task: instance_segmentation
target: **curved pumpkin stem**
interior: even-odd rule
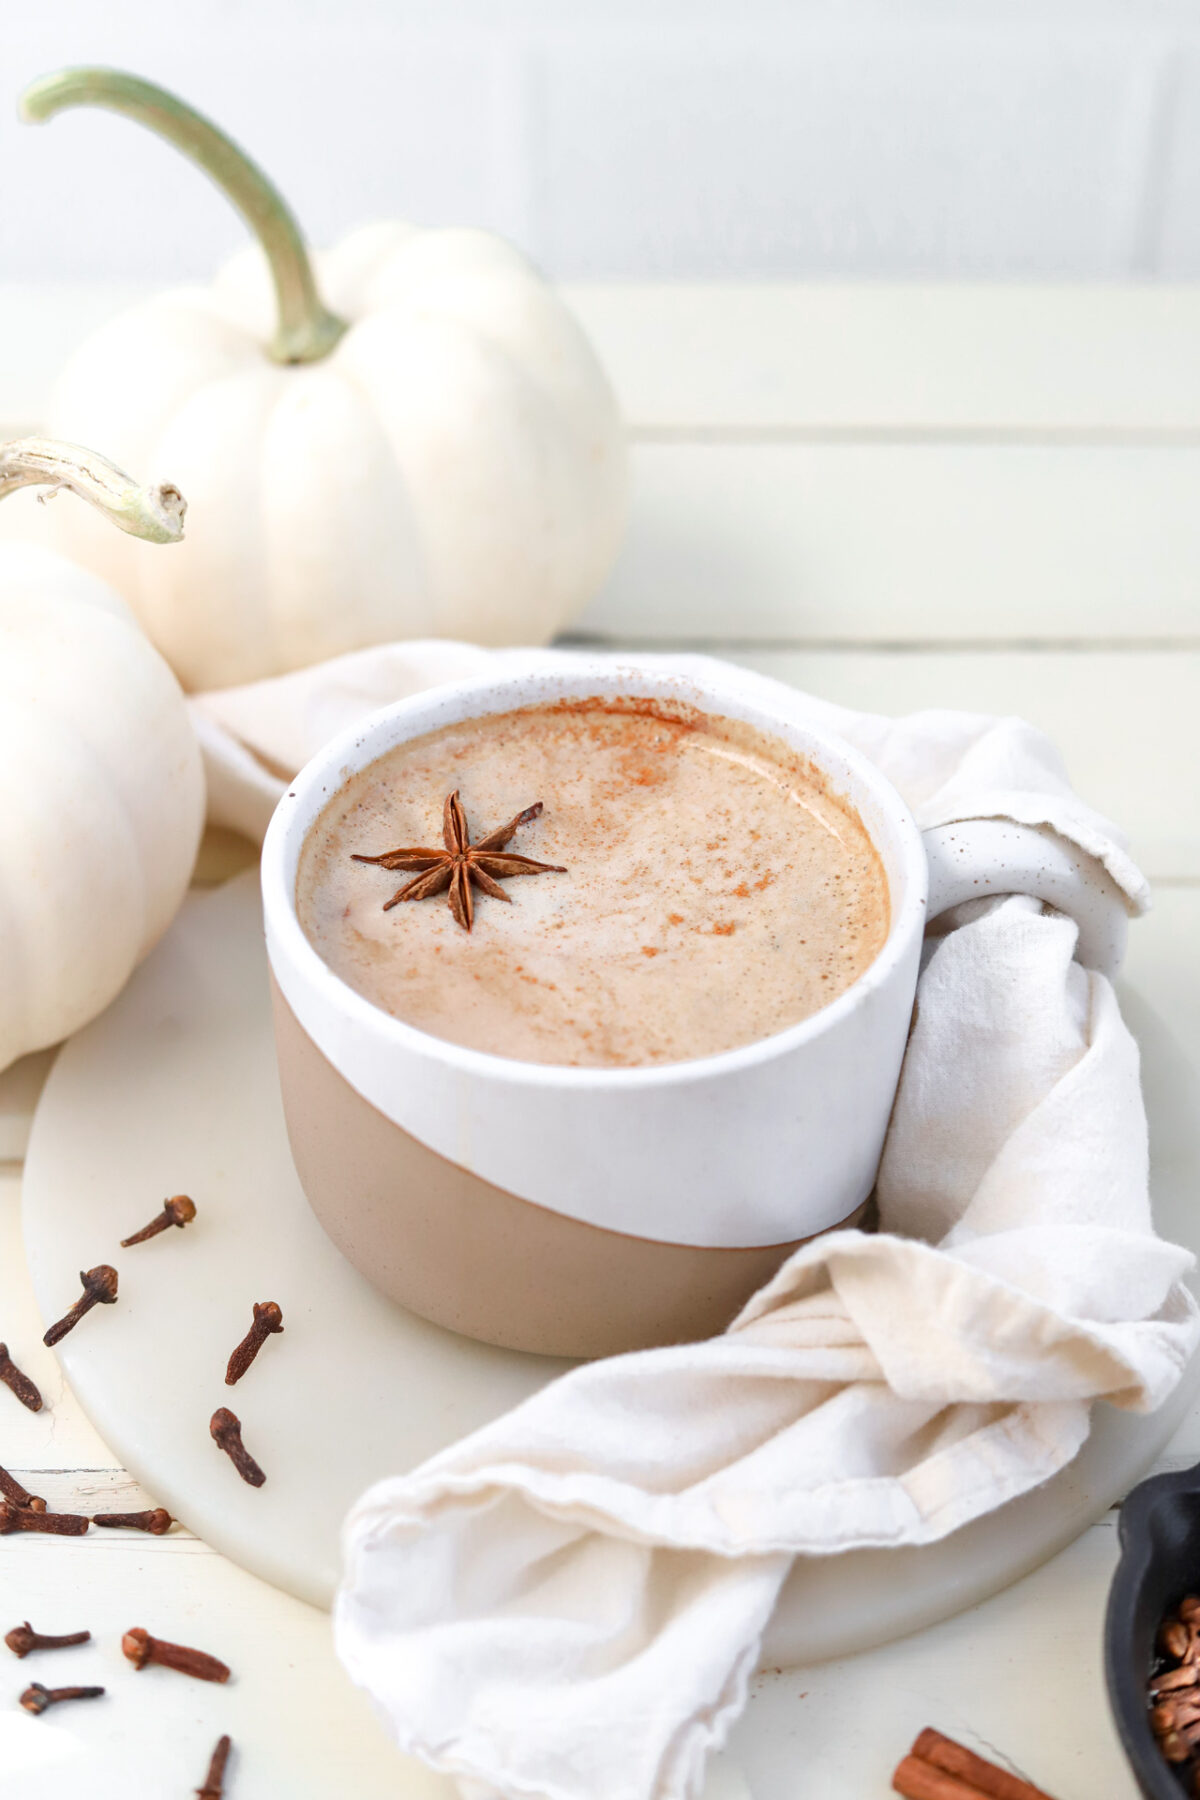
[[[39,497],[43,500],[66,488],[102,512],[119,529],[154,543],[169,543],[181,540],[187,504],[175,486],[141,487],[115,465],[90,449],[49,439],[32,437],[0,444],[0,500],[20,488],[33,485],[48,486],[50,493]]]
[[[347,329],[347,323],[328,310],[321,299],[308,253],[297,221],[277,189],[241,149],[214,124],[167,90],[124,72],[98,67],[77,67],[42,77],[28,87],[20,100],[20,114],[27,122],[41,122],[70,107],[85,105],[104,107],[136,121],[167,140],[203,169],[238,210],[263,248],[269,265],[278,304],[278,324],[268,352],[280,363],[315,362],[330,352]]]

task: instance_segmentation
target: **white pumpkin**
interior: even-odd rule
[[[169,467],[189,496],[196,521],[182,550],[168,559],[116,538],[79,511],[62,520],[66,548],[120,589],[188,689],[230,685],[290,670],[372,643],[408,636],[464,637],[486,644],[546,641],[599,587],[616,553],[625,514],[626,460],[620,421],[609,385],[577,322],[528,262],[503,240],[479,231],[382,224],[361,228],[311,265],[291,213],[265,178],[217,129],[158,88],[113,71],[74,70],[41,80],[24,96],[24,116],[40,120],[78,103],[104,105],[148,124],[193,155],[242,210],[262,242],[229,265],[212,288],[168,292],[99,329],[66,367],[51,406],[51,430],[84,442],[102,442],[131,467]]]
[[[204,784],[200,754],[178,682],[117,594],[102,580],[40,544],[0,542],[0,1067],[68,1035],[103,1010],[171,921],[187,888],[203,824]],[[183,504],[171,489],[148,495],[89,453],[33,441],[0,447],[0,494],[34,481],[75,488],[128,530],[152,529],[161,541],[179,537]]]

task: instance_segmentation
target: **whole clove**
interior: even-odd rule
[[[196,1205],[188,1195],[174,1195],[166,1201],[161,1212],[143,1228],[121,1242],[121,1248],[128,1248],[149,1240],[174,1226],[181,1229],[196,1217]]]
[[[13,1654],[22,1659],[34,1651],[59,1649],[81,1645],[91,1640],[91,1632],[86,1630],[62,1635],[48,1635],[35,1632],[30,1623],[26,1621],[21,1625],[13,1628],[5,1636],[4,1641]]]
[[[204,1785],[196,1791],[197,1800],[223,1800],[225,1771],[231,1748],[231,1739],[227,1734],[218,1740],[212,1754]]]
[[[10,1389],[18,1400],[31,1411],[36,1412],[42,1410],[43,1400],[39,1390],[34,1382],[17,1367],[10,1357],[7,1344],[0,1342],[0,1381]]]
[[[48,1689],[41,1684],[35,1682],[21,1694],[19,1703],[27,1711],[36,1716],[46,1711],[50,1706],[66,1701],[97,1698],[103,1696],[106,1690],[101,1686],[77,1686]]]
[[[235,1385],[247,1372],[268,1336],[283,1331],[282,1312],[276,1301],[254,1303],[252,1324],[245,1337],[230,1355],[225,1378],[226,1385]]]
[[[18,1532],[41,1533],[46,1535],[79,1536],[86,1534],[90,1522],[86,1516],[37,1511],[18,1505],[7,1498],[0,1500],[0,1536]]]
[[[228,1666],[215,1657],[195,1649],[156,1639],[142,1628],[132,1628],[122,1637],[122,1652],[138,1671],[152,1665],[162,1666],[207,1682],[224,1683],[229,1680],[231,1671]]]
[[[158,1536],[166,1534],[174,1522],[172,1515],[163,1507],[144,1511],[92,1515],[92,1522],[100,1527],[128,1529],[145,1532]]]
[[[46,1513],[46,1502],[42,1497],[30,1494],[18,1480],[0,1465],[0,1494],[17,1506],[41,1513]]]
[[[96,1304],[115,1304],[118,1292],[118,1273],[111,1265],[98,1265],[90,1270],[79,1272],[84,1292],[64,1316],[45,1332],[43,1342],[52,1348],[63,1339]]]
[[[212,1416],[210,1423],[210,1433],[213,1439],[229,1457],[241,1478],[250,1485],[260,1487],[266,1480],[265,1473],[243,1445],[241,1434],[241,1422],[229,1408],[219,1408]]]

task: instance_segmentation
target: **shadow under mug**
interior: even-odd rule
[[[610,662],[523,670],[508,660],[501,674],[448,685],[388,707],[326,746],[295,779],[270,824],[262,855],[262,886],[283,1103],[294,1160],[309,1203],[334,1243],[375,1286],[421,1316],[482,1341],[555,1356],[598,1356],[720,1332],[795,1248],[815,1235],[857,1222],[873,1187],[908,1034],[926,919],[969,899],[996,892],[1030,893],[1077,917],[1082,959],[1110,971],[1119,963],[1126,915],[1121,895],[1104,871],[1048,831],[988,819],[921,832],[890,782],[849,744],[811,726],[785,687],[730,669],[694,678]],[[586,1069],[519,1062],[450,1044],[395,1019],[341,982],[308,942],[295,913],[295,884],[301,845],[325,804],[350,776],[402,742],[463,720],[535,704],[597,696],[656,698],[743,722],[809,760],[860,816],[885,866],[891,901],[890,933],[874,964],[829,1006],[782,1032],[716,1056],[650,1068]]]

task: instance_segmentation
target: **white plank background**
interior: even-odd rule
[[[166,8],[152,0],[58,0],[6,10],[0,140],[6,202],[0,212],[0,264],[34,275],[81,279],[133,270],[152,277],[200,275],[237,237],[234,216],[177,158],[122,122],[100,116],[63,120],[39,134],[17,124],[12,101],[24,82],[65,61],[115,63],[175,86],[225,124],[282,184],[318,242],[371,215],[487,225],[510,234],[559,278],[1011,278],[1187,277],[1200,271],[1200,28],[1190,0],[655,0],[198,0]]]
[[[1200,284],[850,283],[568,282],[561,289],[602,353],[635,437],[793,439],[852,434],[871,442],[894,437],[1076,441],[1200,441]],[[154,289],[143,282],[126,280],[25,281],[0,278],[0,416],[10,423],[38,419],[58,365],[89,331]]]
[[[973,642],[1197,639],[1196,567],[1200,566],[1200,445],[1077,444],[996,442],[760,440],[740,431],[735,440],[637,442],[633,461],[638,502],[625,555],[607,589],[582,617],[579,627],[638,639],[654,629],[666,636],[891,644],[901,640]]]
[[[890,711],[945,705],[1028,715],[1058,739],[1079,790],[1123,823],[1157,888],[1156,911],[1132,931],[1129,973],[1200,1064],[1200,827],[1192,723],[1200,714],[1200,289],[575,286],[569,293],[614,374],[634,440],[635,499],[629,541],[615,575],[576,628],[590,642],[713,649],[851,706]],[[0,1593],[12,1614],[51,1629],[89,1623],[110,1641],[72,1666],[84,1680],[102,1666],[118,1689],[111,1638],[130,1623],[209,1645],[239,1664],[236,1690],[181,1694],[162,1682],[72,1720],[68,1750],[94,1756],[88,1794],[185,1793],[198,1783],[212,1737],[227,1726],[246,1747],[230,1798],[413,1795],[432,1782],[395,1758],[332,1658],[325,1619],[237,1571],[184,1532],[157,1543],[96,1534],[79,1544],[0,1540]],[[931,1721],[985,1750],[994,1744],[1060,1800],[1133,1799],[1102,1699],[1098,1632],[1115,1551],[1111,1519],[1009,1593],[917,1639],[838,1665],[762,1678],[733,1748],[760,1800],[836,1800],[886,1791],[891,1768],[917,1728]],[[85,1420],[43,1348],[21,1259],[16,1166],[0,1182],[0,1329],[48,1393],[46,1415],[0,1407],[0,1460],[55,1503],[136,1505],[141,1499]],[[56,362],[127,290],[0,288],[0,419],[36,421]],[[0,1080],[0,1155],[18,1153],[41,1064]],[[0,1786],[21,1800],[70,1794],[66,1763]],[[0,1766],[44,1742],[6,1718],[0,1693]],[[1200,1456],[1200,1418],[1192,1417],[1169,1449],[1171,1464]],[[23,496],[3,509],[3,531],[39,529],[37,510]],[[226,840],[206,847],[210,878],[243,854]],[[790,1744],[786,1775],[764,1744]]]

